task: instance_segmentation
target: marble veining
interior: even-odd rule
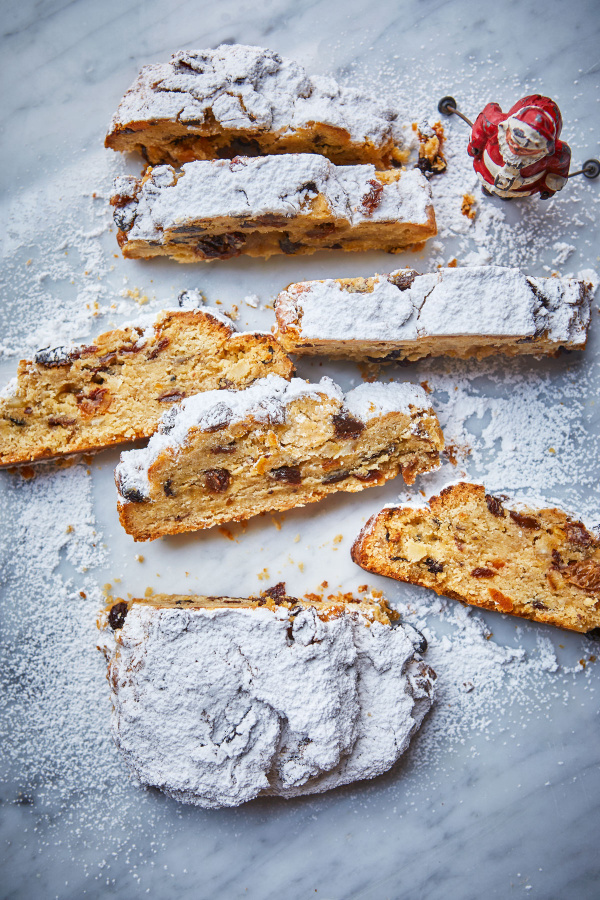
[[[8,898],[153,897],[354,900],[526,898],[597,898],[600,773],[598,766],[597,671],[571,672],[552,682],[551,662],[533,698],[514,690],[469,732],[432,742],[435,710],[398,768],[379,778],[314,798],[257,800],[236,810],[206,811],[186,807],[133,784],[109,737],[109,698],[94,620],[105,581],[121,596],[145,590],[243,594],[284,579],[299,594],[324,581],[351,591],[366,580],[349,559],[350,544],[369,514],[395,499],[402,487],[392,484],[302,510],[233,529],[233,541],[208,532],[135,546],[118,525],[113,482],[116,450],[65,474],[43,474],[37,486],[39,518],[28,503],[31,485],[2,472],[0,522],[7,538],[2,560],[4,634],[0,646],[4,696],[1,780],[2,896]],[[566,9],[559,1],[483,4],[470,0],[387,0],[375,7],[363,1],[228,0],[219,4],[122,0],[26,0],[5,5],[0,57],[3,80],[3,165],[0,171],[3,254],[0,376],[8,382],[33,333],[40,346],[50,328],[76,340],[105,329],[110,313],[98,324],[84,304],[108,304],[125,289],[168,300],[184,288],[201,287],[210,301],[239,306],[242,327],[270,328],[274,314],[263,306],[291,281],[361,275],[414,264],[421,272],[459,252],[461,234],[442,230],[437,244],[421,255],[321,254],[314,259],[238,260],[204,268],[122,260],[105,222],[111,175],[140,170],[102,147],[105,130],[121,96],[144,63],[165,61],[175,49],[215,46],[224,40],[263,45],[298,60],[309,71],[398,91],[398,99],[435,119],[437,98],[452,92],[472,116],[491,99],[506,105],[540,86],[561,105],[574,162],[598,154],[600,137],[598,44],[600,13],[595,0],[582,0]],[[572,194],[539,211],[546,225],[555,222],[557,246],[551,251],[519,235],[521,219],[535,232],[535,213],[493,200],[490,228],[507,228],[506,245],[532,275],[546,275],[564,251],[561,274],[597,266],[598,226],[587,202],[592,186],[567,186]],[[536,363],[511,362],[511,376],[556,383],[556,399],[548,405],[548,420],[566,422],[556,446],[581,447],[581,459],[597,461],[591,439],[599,430],[597,405],[580,412],[569,385],[598,365],[597,320],[586,354]],[[477,614],[501,648],[537,646],[539,629],[491,614]],[[583,480],[558,472],[551,493],[592,513],[599,501]],[[568,668],[591,650],[581,638],[546,628],[542,636]],[[326,371],[347,390],[360,380],[352,364],[302,361],[299,374],[317,381]],[[486,367],[481,393],[511,400],[501,364]],[[80,490],[96,520],[71,510],[56,485],[60,479]],[[72,525],[90,543],[94,527],[102,536],[90,566],[82,548],[61,536]],[[429,603],[426,594],[373,578],[392,600]],[[393,371],[394,378],[420,381],[446,371],[443,363]],[[431,606],[430,622],[451,634],[456,625]],[[477,406],[472,433],[488,429],[489,417]],[[43,630],[52,635],[59,659],[45,656]],[[527,486],[515,445],[515,486]],[[578,237],[559,247],[573,219],[579,221]],[[49,268],[50,249],[76,233]],[[59,611],[66,602],[74,610],[65,631]],[[481,452],[483,469],[501,444]],[[449,391],[434,398],[438,409],[451,400]],[[241,301],[258,294],[262,308]],[[456,136],[464,126],[454,121],[447,126]]]

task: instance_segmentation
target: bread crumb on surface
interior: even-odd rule
[[[476,203],[474,195],[467,192],[462,198],[461,213],[469,219],[474,220],[477,214],[476,207]]]

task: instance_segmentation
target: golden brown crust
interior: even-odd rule
[[[450,267],[422,275],[409,267],[385,275],[309,281],[290,284],[275,300],[276,336],[289,353],[301,355],[322,355],[378,363],[395,363],[443,355],[455,358],[484,358],[497,353],[512,357],[523,355],[558,355],[561,350],[585,349],[593,289],[589,283],[569,278],[529,278],[516,268],[481,266],[460,269]]]
[[[446,488],[429,500],[429,508],[386,508],[368,521],[352,547],[352,560],[366,570],[428,588],[441,595],[449,596],[469,604],[581,632],[589,632],[600,627],[600,540],[580,523],[557,508],[515,510],[504,506],[503,498],[487,495],[484,486],[461,483]]]
[[[316,153],[326,157],[336,165],[373,164],[379,169],[406,164],[411,152],[398,148],[391,140],[379,148],[371,141],[358,142],[352,141],[349,134],[341,129],[322,123],[295,129],[293,133],[271,132],[260,133],[227,128],[215,123],[203,134],[182,123],[166,119],[159,121],[133,121],[114,127],[105,137],[105,147],[117,151],[138,153],[151,165],[167,164],[178,166],[197,160],[231,159],[240,154],[267,155],[298,153]]]
[[[319,617],[325,621],[350,613],[360,614],[370,621],[377,621],[388,625],[399,619],[399,614],[388,606],[386,598],[355,597],[351,594],[322,598],[312,595],[298,598],[285,594],[285,584],[281,583],[257,597],[242,598],[218,597],[199,595],[179,595],[155,594],[149,597],[111,600],[105,611],[106,623],[114,630],[121,629],[131,605],[140,604],[157,608],[206,609],[235,608],[254,608],[265,607],[269,609],[284,608],[288,610],[311,607],[315,609]]]
[[[375,96],[338,85],[333,79],[312,79],[298,64],[267,49],[240,45],[223,45],[215,49],[178,51],[167,63],[145,66],[123,98],[108,130],[104,146],[121,151],[137,151],[152,165],[164,163],[178,166],[194,160],[230,159],[238,155],[250,156],[298,153],[320,154],[338,165],[369,163],[385,168],[406,163],[410,151],[403,150],[397,111]]]

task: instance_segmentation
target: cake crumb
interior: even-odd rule
[[[224,537],[231,541],[235,540],[233,533],[226,527],[222,526],[217,529],[220,534]]]
[[[380,366],[376,364],[370,364],[362,362],[358,362],[357,364],[361,377],[365,382],[370,383],[377,381],[380,370]]]
[[[120,292],[120,296],[134,300],[137,304],[141,306],[145,305],[149,302],[149,298],[146,294],[142,294],[139,288],[135,287],[134,289],[125,289]]]
[[[476,217],[477,213],[475,204],[476,204],[475,198],[473,194],[467,193],[462,197],[461,214],[473,221]]]

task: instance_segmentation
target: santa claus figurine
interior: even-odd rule
[[[523,97],[505,114],[497,103],[488,103],[473,124],[468,152],[474,159],[474,168],[486,192],[507,199],[530,196],[538,192],[543,200],[551,197],[564,186],[568,177],[571,153],[569,146],[559,140],[562,124],[561,112],[554,101],[541,95]]]

